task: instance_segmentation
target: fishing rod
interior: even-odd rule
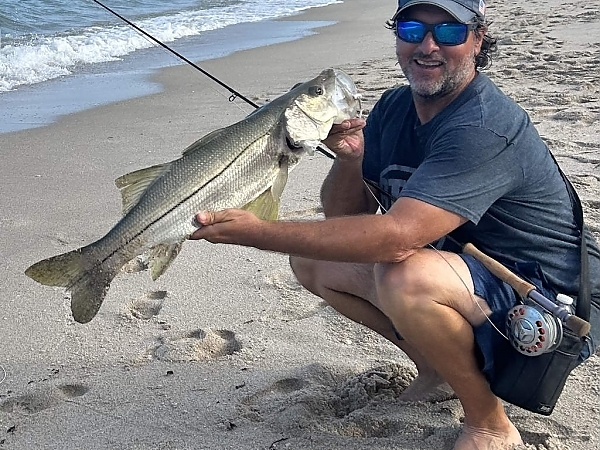
[[[91,0],[132,27],[136,30],[176,56],[196,69],[232,93],[229,99],[230,102],[234,101],[236,97],[238,97],[253,107],[258,108],[259,106],[246,97],[200,67],[156,38],[135,24],[112,9],[102,3],[98,0]]]
[[[91,0],[139,32],[174,55],[190,65],[233,94],[229,98],[230,103],[234,101],[236,97],[241,99],[255,108],[260,108],[257,104],[252,101],[234,89],[194,63],[187,58],[171,48],[120,14],[98,0]],[[333,160],[336,157],[320,146],[316,148],[320,153]]]

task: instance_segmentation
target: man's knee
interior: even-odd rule
[[[289,260],[290,266],[295,276],[300,284],[311,292],[315,293],[316,286],[315,273],[316,275],[315,266],[315,261],[313,260],[303,258],[294,256],[290,256]]]
[[[407,312],[419,307],[428,298],[433,298],[436,288],[436,277],[431,274],[432,269],[428,262],[431,253],[419,251],[400,263],[386,264],[377,264],[375,268],[375,278],[380,302],[384,311],[392,308],[396,310],[401,309]]]

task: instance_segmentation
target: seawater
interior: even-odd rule
[[[161,87],[148,83],[140,84],[138,80],[157,68],[184,63],[163,49],[149,49],[157,45],[91,0],[0,0],[0,133],[46,124],[58,116],[101,104],[159,91]],[[335,0],[168,0],[104,0],[103,3],[161,41],[176,48],[189,59],[198,61],[225,55],[235,51],[298,38],[311,33],[311,29],[328,23],[277,22],[273,19],[290,16],[309,8],[342,2]],[[236,27],[235,39],[226,39],[231,27]],[[32,110],[32,102],[40,106]]]

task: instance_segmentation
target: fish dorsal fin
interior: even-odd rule
[[[115,180],[116,186],[120,189],[122,197],[122,206],[124,215],[128,213],[139,200],[148,187],[158,178],[164,174],[169,168],[171,163],[165,163],[138,170],[124,175]]]
[[[159,278],[167,269],[175,259],[182,248],[183,242],[172,244],[159,244],[151,248],[149,255],[149,265],[151,277],[153,281]]]
[[[184,155],[196,149],[200,146],[206,145],[209,142],[220,135],[225,129],[224,128],[220,128],[209,133],[204,136],[192,144],[187,147],[182,153]]]
[[[278,174],[272,186],[242,208],[253,213],[258,217],[264,220],[277,220],[279,211],[280,199],[288,178],[288,158],[284,156],[280,162],[280,166]]]

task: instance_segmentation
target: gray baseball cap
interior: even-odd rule
[[[485,11],[486,5],[484,0],[398,0],[398,8],[392,20],[396,19],[398,15],[411,6],[426,4],[436,6],[446,11],[454,17],[458,21],[462,23],[472,23],[476,17],[483,19],[485,18]]]

